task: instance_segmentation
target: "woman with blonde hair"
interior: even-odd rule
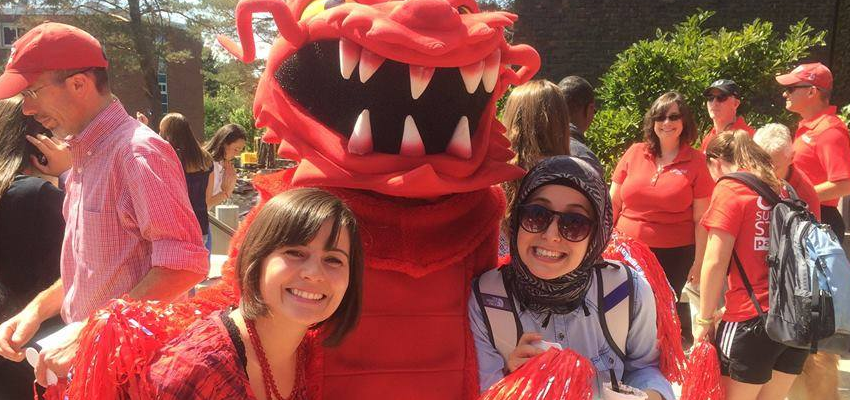
[[[570,154],[569,127],[569,114],[566,102],[560,88],[553,83],[546,80],[533,80],[514,89],[511,93],[506,102],[502,120],[507,129],[506,135],[511,142],[511,147],[516,154],[510,163],[528,170],[545,157]],[[502,183],[510,205],[519,180]]]
[[[792,348],[772,340],[767,334],[760,314],[768,311],[769,282],[767,261],[771,207],[748,185],[734,179],[719,179],[724,175],[735,172],[747,172],[764,183],[777,194],[784,195],[782,182],[775,176],[770,156],[755,143],[746,131],[728,131],[720,134],[709,143],[705,152],[710,173],[717,182],[712,195],[710,204],[701,221],[708,234],[700,281],[700,311],[693,328],[694,340],[713,340],[718,350],[726,398],[743,400],[784,399],[796,376],[801,373],[809,351]],[[725,310],[715,331],[715,311],[718,307],[725,281],[729,282],[725,295]],[[744,282],[749,282],[751,289]]]
[[[183,167],[189,198],[192,208],[199,223],[205,244],[208,250],[212,249],[209,238],[208,203],[212,196],[214,184],[211,175],[213,168],[213,160],[209,153],[202,149],[194,134],[188,121],[181,113],[169,113],[164,116],[160,122],[159,134],[172,145]]]

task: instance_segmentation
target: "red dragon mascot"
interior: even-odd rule
[[[496,103],[510,85],[526,83],[540,67],[539,55],[529,46],[507,44],[503,32],[517,17],[505,12],[481,12],[473,0],[344,1],[340,0],[242,0],[235,11],[241,46],[226,38],[220,38],[222,46],[246,63],[255,58],[251,16],[262,12],[271,13],[278,30],[253,102],[258,126],[266,128],[265,142],[280,143],[280,156],[298,161],[297,168],[254,179],[263,202],[289,187],[314,186],[325,188],[345,200],[355,213],[362,228],[366,259],[363,312],[357,329],[337,348],[314,347],[310,390],[322,399],[474,399],[478,392],[475,355],[466,313],[471,277],[497,265],[498,226],[505,207],[504,197],[495,184],[522,176],[521,170],[506,163],[512,156],[502,125],[495,119]],[[242,236],[237,234],[232,245],[237,248]]]

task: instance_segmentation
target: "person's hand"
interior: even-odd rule
[[[31,156],[31,162],[38,170],[44,174],[57,177],[71,168],[71,155],[67,144],[57,138],[51,138],[40,134],[35,136],[26,136],[27,140],[31,143],[43,154],[47,161],[46,165],[41,164],[36,156]]]
[[[695,322],[692,327],[692,333],[694,340],[694,345],[696,345],[700,340],[713,341],[715,333],[715,323],[707,324],[701,324]]]
[[[143,124],[147,126],[149,124],[149,120],[147,116],[143,113],[139,111],[137,111],[136,114],[136,119]]]
[[[37,383],[43,387],[47,387],[47,370],[54,372],[58,378],[62,379],[67,376],[75,356],[79,349],[79,343],[80,333],[86,324],[77,324],[75,328],[64,341],[51,348],[43,349],[39,355],[39,361],[35,368],[35,374]]]
[[[665,400],[663,396],[658,392],[654,390],[646,390],[644,391],[647,395],[647,400]]]
[[[11,318],[0,324],[0,356],[15,362],[21,362],[25,357],[22,347],[31,340],[39,328],[42,322],[35,313],[28,312],[26,309]]]
[[[230,162],[225,162],[224,164],[222,182],[222,190],[226,193],[231,194],[235,188],[237,180],[237,176],[235,168]]]
[[[534,346],[533,343],[543,340],[542,334],[531,332],[522,335],[516,348],[510,354],[507,361],[507,367],[510,372],[513,372],[520,367],[530,359],[545,352],[543,350]]]
[[[702,265],[694,263],[691,267],[688,273],[687,278],[687,282],[689,282],[696,287],[699,288],[701,268]]]

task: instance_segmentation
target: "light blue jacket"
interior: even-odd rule
[[[619,380],[630,386],[644,390],[649,389],[657,391],[667,400],[675,400],[671,385],[662,374],[658,367],[659,351],[657,343],[655,300],[649,284],[639,272],[633,274],[634,300],[633,316],[626,343],[626,360],[625,364],[611,348],[604,336],[599,319],[596,300],[586,296],[585,303],[589,312],[585,314],[584,308],[580,307],[568,314],[553,314],[546,328],[541,327],[546,316],[526,310],[519,312],[524,333],[535,332],[541,333],[545,341],[559,343],[564,349],[568,348],[582,355],[592,362],[597,371],[595,378],[595,398],[600,396],[602,383],[610,380],[610,370],[612,365]],[[479,371],[480,391],[484,391],[504,377],[505,361],[490,341],[480,307],[473,294],[469,301],[469,316],[476,349]],[[596,280],[591,278],[592,284],[589,294],[595,292]],[[520,310],[519,304],[515,304],[515,309]]]

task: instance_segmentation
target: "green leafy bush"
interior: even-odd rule
[[[683,94],[694,112],[699,132],[707,132],[711,122],[706,112],[702,92],[713,81],[720,78],[733,79],[741,86],[743,99],[739,111],[752,126],[760,125],[770,121],[789,123],[792,118],[784,108],[784,102],[774,76],[788,71],[814,47],[824,45],[825,32],[816,32],[803,20],[794,25],[782,36],[776,33],[771,22],[757,19],[736,31],[724,29],[709,30],[702,27],[714,13],[709,11],[700,11],[675,27],[669,32],[657,31],[655,39],[639,41],[618,55],[614,63],[601,79],[602,83],[597,90],[598,113],[587,133],[589,144],[603,162],[609,175],[618,159],[631,144],[642,139],[641,127],[642,117],[653,101],[664,92],[675,90]]]

